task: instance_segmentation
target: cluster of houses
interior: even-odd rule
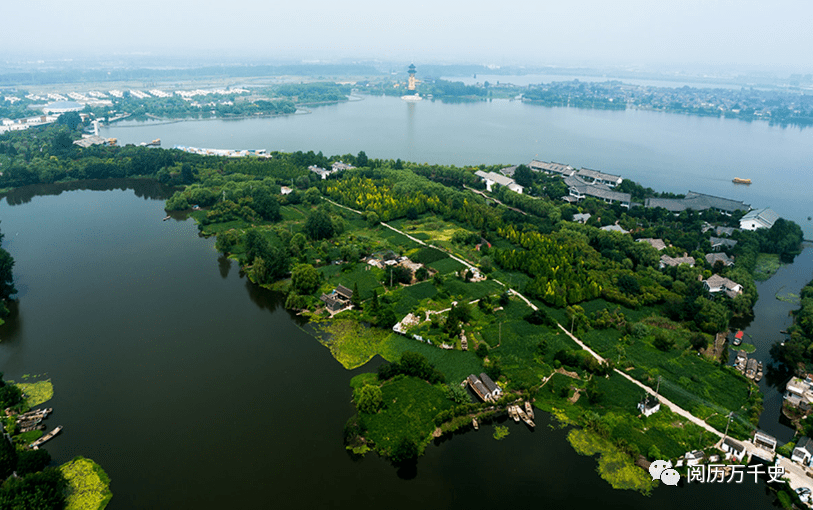
[[[353,166],[340,161],[333,163],[330,170],[314,165],[309,166],[308,169],[318,175],[323,180],[327,178],[331,174],[341,171],[356,168]]]
[[[486,373],[481,373],[478,379],[477,375],[471,374],[465,381],[478,397],[484,402],[493,402],[499,399],[503,392],[501,388],[493,382],[493,381]]]
[[[759,228],[770,228],[779,217],[775,212],[767,208],[753,210],[749,205],[739,201],[696,192],[690,190],[683,198],[648,198],[643,204],[632,204],[630,193],[624,193],[614,190],[624,181],[621,176],[584,168],[578,169],[566,164],[533,160],[527,165],[532,171],[561,176],[568,188],[568,195],[562,197],[566,202],[577,203],[589,196],[610,204],[617,204],[627,208],[637,205],[642,205],[648,208],[662,207],[674,213],[689,210],[701,211],[710,210],[721,212],[729,215],[737,211],[748,212],[740,221],[740,228],[747,230],[755,230]],[[523,187],[512,179],[517,166],[503,168],[499,173],[479,171],[474,173],[485,182],[488,192],[496,183],[518,193],[523,193]],[[721,244],[731,248],[735,241]],[[721,226],[718,235],[729,229]],[[732,231],[727,231],[724,235],[730,235]]]

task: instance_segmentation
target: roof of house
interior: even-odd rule
[[[767,228],[771,228],[775,222],[779,219],[779,215],[768,207],[763,209],[758,209],[752,210],[746,214],[740,219],[740,223],[750,220],[756,221],[762,224]]]
[[[631,194],[627,193],[622,193],[614,191],[608,186],[600,183],[588,183],[579,177],[574,175],[572,176],[566,176],[564,179],[565,184],[570,188],[575,190],[580,194],[613,201],[628,203],[631,201]]]
[[[662,207],[673,212],[679,212],[688,209],[697,210],[716,209],[728,212],[732,212],[740,210],[748,211],[750,206],[742,202],[715,196],[689,191],[684,198],[680,199],[652,198],[645,199],[645,207],[651,208],[658,207]]]
[[[350,299],[353,295],[353,291],[344,286],[340,284],[336,287],[336,293],[345,298],[346,299]]]
[[[514,174],[517,168],[517,164],[513,166],[506,167],[499,170],[501,171],[499,172],[508,177],[513,177]]]
[[[609,225],[602,227],[601,226],[601,230],[606,231],[615,231],[620,232],[625,234],[629,232],[618,225],[612,224],[614,225]]]
[[[685,453],[685,457],[687,460],[694,459],[701,459],[705,457],[704,451],[696,450],[694,451]]]
[[[549,162],[551,163],[536,160],[532,160],[528,165],[531,170],[558,173],[569,176],[575,173],[575,169],[569,165],[553,162]]]
[[[501,391],[500,389],[487,374],[481,372],[480,378],[488,390],[488,391],[492,393]]]
[[[715,229],[715,233],[719,236],[725,235],[728,236],[732,235],[734,231],[738,230],[737,228],[731,227],[717,226]]]
[[[609,174],[585,168],[580,168],[576,174],[577,176],[582,177],[586,177],[595,180],[615,182],[619,182],[623,179],[618,175]]]
[[[319,299],[324,302],[329,311],[334,311],[341,308],[345,305],[339,301],[331,295],[322,294]]]
[[[516,183],[513,179],[497,173],[491,172],[484,172],[479,170],[474,174],[483,179],[491,180],[492,181],[503,186],[508,186]]]
[[[709,287],[720,287],[728,289],[734,289],[742,286],[735,282],[725,277],[719,276],[721,275],[714,274],[707,279],[706,282]]]
[[[813,440],[806,436],[799,440],[799,441],[796,445],[795,449],[802,449],[806,451],[809,455],[813,455]]]
[[[639,238],[636,242],[645,242],[649,244],[653,247],[660,251],[666,248],[664,241],[660,239],[648,238]]]
[[[709,240],[711,244],[712,248],[723,246],[729,247],[733,247],[737,244],[736,240],[729,239],[711,236]]]
[[[741,452],[745,450],[745,447],[740,443],[736,441],[729,437],[724,438],[724,444],[728,445],[730,448],[736,451]]]
[[[590,219],[591,215],[590,213],[578,213],[573,215],[573,221],[577,222],[581,222],[583,223]]]
[[[732,265],[734,261],[733,257],[729,257],[726,253],[722,252],[716,252],[704,255],[706,260],[712,267],[719,261],[723,262],[725,266]]]
[[[660,262],[666,266],[676,267],[682,264],[688,264],[692,266],[695,264],[695,259],[689,256],[679,257],[674,258],[667,255],[662,255],[660,258]]]

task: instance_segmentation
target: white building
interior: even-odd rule
[[[643,415],[647,417],[659,411],[660,407],[660,403],[657,397],[647,394],[641,401],[638,405],[638,409]]]
[[[492,172],[486,172],[479,170],[474,173],[484,181],[485,181],[487,190],[491,192],[494,184],[508,187],[511,190],[522,195],[524,187],[518,184],[512,179],[503,175]]]
[[[778,214],[768,208],[756,209],[749,212],[740,219],[740,228],[744,230],[756,230],[760,228],[771,228],[773,225],[779,218]]]
[[[802,464],[808,466],[813,458],[813,440],[805,436],[798,442],[792,453],[791,460]]]

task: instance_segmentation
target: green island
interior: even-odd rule
[[[1,188],[87,178],[144,177],[179,187],[165,205],[168,212],[194,217],[203,236],[216,236],[216,249],[237,261],[254,284],[285,293],[285,307],[309,318],[316,337],[346,369],[358,368],[377,355],[387,361],[374,373],[359,374],[350,381],[357,410],[343,430],[346,447],[355,456],[373,451],[397,464],[414,461],[438,436],[503,421],[509,408],[524,401],[549,414],[562,426],[571,428],[568,439],[579,454],[599,456],[597,471],[614,487],[649,493],[655,485],[640,466],[653,459],[676,459],[692,449],[714,453],[719,438],[697,422],[742,440],[751,437],[762,409],[762,397],[753,382],[727,364],[727,349],[720,347],[731,318],[750,314],[756,300],[755,271],[760,254],[769,253],[788,263],[801,251],[802,232],[796,223],[779,218],[771,228],[732,232],[734,265],[709,264],[705,255],[713,253],[710,226],[736,228],[745,211],[686,210],[676,215],[662,208],[624,207],[588,198],[575,205],[561,201],[562,179],[518,167],[515,176],[527,183],[525,195],[498,186],[489,193],[475,171],[499,171],[500,166],[457,167],[368,158],[364,152],[328,157],[318,153],[271,153],[269,158],[204,157],[175,150],[108,146],[76,147],[77,131],[65,123],[42,130],[9,133],[0,137]],[[502,394],[486,402],[476,401],[461,383],[481,373],[496,384]],[[654,392],[691,414],[680,414],[665,406],[648,417],[638,409],[646,392]],[[710,294],[703,282],[714,276],[729,279],[742,286],[737,295]],[[619,187],[638,201],[665,196],[626,180]],[[693,262],[661,266],[662,257],[691,257]],[[319,175],[308,167],[328,168],[340,161],[349,167]],[[656,238],[664,245],[659,251],[650,241]],[[572,220],[590,214],[585,224]]]
[[[0,476],[4,481],[0,487],[0,508],[19,509],[103,510],[113,496],[109,488],[110,479],[99,465],[89,459],[78,457],[71,461],[56,467],[51,465],[51,456],[44,448],[32,448],[31,443],[43,437],[44,426],[38,424],[48,415],[39,415],[33,420],[27,418],[36,406],[43,404],[53,397],[53,386],[50,379],[21,383],[3,381],[0,373],[0,408],[5,410],[3,421],[3,437],[0,441]],[[26,374],[23,379],[35,379]]]

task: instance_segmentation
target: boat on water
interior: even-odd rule
[[[763,375],[763,366],[762,362],[759,362],[758,365],[757,371],[755,376],[754,379],[755,382],[759,382],[762,379]]]
[[[738,331],[735,335],[733,342],[734,347],[735,346],[739,346],[742,342],[743,336],[743,331]]]
[[[172,216],[168,215],[162,219],[164,220],[162,221],[166,221],[168,220],[172,218],[170,217]]]
[[[750,178],[743,178],[735,177],[732,181],[733,183],[738,184],[746,184],[750,185],[752,181],[751,180]]]
[[[472,424],[475,430],[479,430],[479,426],[478,422],[476,418],[473,418],[472,420]]]
[[[412,95],[407,95],[401,96],[401,99],[408,102],[413,102],[422,101],[422,97],[418,94],[416,93]]]

